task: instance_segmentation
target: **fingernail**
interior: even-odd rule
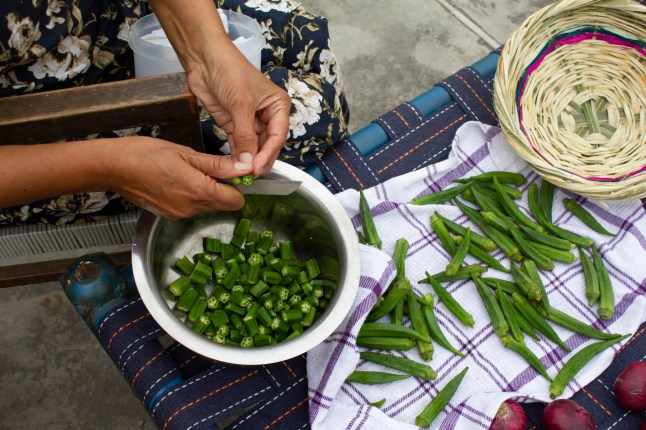
[[[247,171],[251,169],[252,167],[253,166],[249,163],[239,161],[235,161],[237,162],[234,162],[234,168],[238,170],[245,171]]]
[[[239,157],[238,157],[240,162],[248,164],[252,164],[253,160],[253,156],[252,154],[248,152],[244,152],[239,155]]]

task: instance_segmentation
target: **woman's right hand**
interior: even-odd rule
[[[104,142],[104,151],[102,179],[105,189],[113,190],[134,204],[167,219],[185,218],[200,212],[214,210],[239,210],[244,204],[244,197],[236,188],[218,181],[218,179],[227,179],[251,173],[253,165],[232,160],[231,158],[200,153],[188,147],[149,137],[134,136],[117,139],[113,142]]]

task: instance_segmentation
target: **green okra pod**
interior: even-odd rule
[[[513,172],[499,171],[492,171],[481,174],[461,179],[455,180],[455,182],[474,181],[489,182],[493,182],[494,178],[498,180],[499,183],[504,184],[512,184],[518,186],[525,184],[527,180],[522,174],[517,173]]]
[[[409,375],[394,374],[385,372],[365,371],[360,371],[356,370],[346,378],[346,381],[350,382],[366,384],[379,384],[393,382],[409,378],[411,376]]]
[[[461,266],[468,252],[469,247],[471,242],[471,231],[468,227],[464,238],[453,255],[452,259],[448,264],[445,270],[445,273],[448,277],[456,274]]]
[[[512,185],[508,185],[504,183],[500,183],[501,186],[510,197],[515,200],[522,198],[522,192],[516,188]],[[476,184],[481,190],[485,189],[489,191],[491,196],[495,195],[497,199],[497,190],[492,182],[484,182],[480,181]]]
[[[507,280],[497,278],[487,277],[481,277],[481,279],[485,284],[494,289],[499,287],[505,292],[509,294],[518,293],[523,293],[518,287],[515,282]]]
[[[495,214],[501,218],[505,219],[507,218],[506,214],[503,209],[499,202],[497,194],[495,190],[492,196],[487,189],[480,188],[475,185],[472,188],[472,192],[477,205],[478,205],[484,213],[486,211]]]
[[[524,214],[516,204],[502,189],[498,181],[494,176],[493,182],[496,187],[502,205],[505,210],[510,217],[514,219],[520,224],[524,225],[528,227],[541,232],[545,229],[533,220]]]
[[[358,333],[358,337],[403,337],[416,340],[429,342],[430,338],[424,336],[420,333],[408,327],[396,324],[386,323],[373,323],[369,322],[363,324]]]
[[[555,266],[554,265],[551,259],[544,255],[538,250],[534,247],[531,246],[518,230],[512,229],[510,232],[513,239],[526,257],[534,261],[541,269],[546,270],[553,270]]]
[[[360,192],[360,215],[363,232],[368,244],[376,247],[381,250],[382,241],[379,235],[375,225],[374,220],[372,216],[371,211],[364,194],[362,190]]]
[[[497,287],[496,292],[496,297],[505,318],[509,326],[509,331],[511,335],[515,340],[519,342],[524,343],[524,336],[521,329],[519,324],[513,311],[513,306],[506,293],[499,287]]]
[[[613,317],[615,312],[614,292],[608,272],[604,263],[596,247],[592,247],[592,259],[596,274],[598,279],[600,295],[599,300],[599,306],[597,312],[601,318],[607,320]]]
[[[441,346],[451,352],[461,357],[465,354],[456,349],[448,340],[441,329],[436,319],[434,312],[434,304],[427,301],[421,306],[422,314],[426,323],[430,336],[434,340]],[[430,296],[432,302],[432,294],[426,296]]]
[[[513,229],[517,229],[518,225],[508,217],[505,215],[501,216],[498,214],[490,211],[482,210],[481,214],[486,223],[501,231],[505,233],[509,233]]]
[[[406,358],[383,353],[362,351],[360,354],[360,358],[365,360],[407,373],[411,375],[417,376],[427,381],[435,379],[437,376],[436,372],[428,365]]]
[[[529,322],[512,303],[512,310],[514,314],[516,322],[517,322],[520,328],[523,332],[537,341],[541,341],[541,338],[535,333],[533,326]],[[513,293],[512,296],[513,298]]]
[[[408,338],[399,337],[395,338],[379,337],[363,337],[357,338],[356,345],[362,347],[371,349],[388,350],[392,350],[407,351],[414,347],[417,343],[416,341]]]
[[[496,249],[496,244],[490,239],[476,232],[472,231],[471,234],[471,242],[486,251],[490,252]],[[437,212],[434,212],[435,215],[442,220],[448,230],[453,233],[459,235],[464,236],[466,233],[466,227],[454,222],[443,216]]]
[[[628,334],[616,338],[598,342],[588,345],[572,355],[559,371],[549,387],[549,392],[550,398],[554,399],[562,394],[566,386],[571,380],[591,359],[604,350],[630,336],[632,334]]]
[[[536,264],[533,260],[524,260],[521,264],[521,270],[540,288],[541,298],[539,304],[541,308],[548,312],[550,307],[548,296],[545,287],[539,274],[537,269]]]
[[[459,269],[457,273],[451,276],[446,276],[445,271],[439,272],[435,274],[431,275],[436,281],[441,282],[447,282],[466,279],[469,279],[473,276],[479,276],[487,271],[487,267],[482,265],[476,264],[464,266]],[[428,279],[425,278],[418,281],[418,283],[429,283]]]
[[[549,375],[541,362],[535,354],[523,343],[519,342],[513,338],[507,335],[501,338],[501,340],[504,346],[516,352],[520,355],[536,370],[549,381],[552,382],[553,380]]]
[[[483,281],[478,278],[473,278],[477,290],[491,319],[493,330],[500,338],[509,332],[509,325],[497,300],[493,292]]]
[[[501,231],[493,227],[486,223],[479,212],[465,205],[457,199],[454,199],[457,205],[467,217],[483,231],[485,235],[489,237],[503,252],[509,259],[516,261],[521,261],[522,257],[520,250],[512,240]]]
[[[405,300],[400,300],[392,311],[391,314],[391,323],[393,324],[402,325],[403,323],[403,317],[405,302]]]
[[[569,251],[554,248],[531,240],[527,240],[527,243],[538,252],[551,260],[561,262],[567,264],[573,263],[577,261],[577,256],[573,253]]]
[[[505,267],[502,263],[486,251],[471,242],[468,251],[469,254],[483,263],[494,269],[498,270],[505,273],[509,273],[509,269]],[[453,236],[454,241],[458,246],[462,243],[463,237],[458,235]]]
[[[395,246],[392,257],[396,267],[396,276],[393,281],[394,282],[399,281],[405,277],[405,259],[409,248],[409,244],[407,240],[403,238],[401,238],[396,241]]]
[[[545,217],[546,221],[552,222],[553,199],[555,188],[553,184],[547,180],[543,179],[541,183],[539,194],[539,203],[541,211]]]
[[[410,204],[417,205],[440,204],[444,203],[450,200],[459,195],[466,189],[470,186],[469,182],[461,184],[452,187],[446,188],[444,190],[437,192],[414,198],[410,202]]]
[[[455,255],[457,248],[451,237],[451,236],[443,221],[436,215],[432,214],[430,218],[431,226],[434,231],[447,252],[451,256]]]
[[[430,426],[433,421],[446,406],[454,395],[468,370],[466,366],[462,371],[455,376],[445,385],[425,408],[416,418],[415,425],[426,428]]]
[[[382,398],[381,400],[369,403],[372,406],[379,408],[385,404],[386,400],[386,398]]]
[[[564,239],[544,233],[538,232],[525,226],[519,226],[520,229],[529,241],[535,242],[553,248],[565,251],[568,251],[576,247],[573,243]]]
[[[569,352],[570,348],[563,342],[555,331],[547,322],[544,318],[522,295],[516,293],[512,295],[512,302],[521,315],[525,317],[532,326],[534,328],[541,333],[547,338]]]
[[[614,339],[621,336],[620,334],[607,333],[597,329],[584,322],[577,319],[572,316],[553,307],[551,307],[547,313],[546,318],[556,324],[574,332],[581,334],[587,337],[602,340],[607,340]]]
[[[474,320],[471,314],[463,308],[457,300],[434,278],[427,272],[425,271],[428,281],[439,298],[449,311],[465,324],[471,327],[474,327]]]
[[[408,313],[413,329],[426,337],[430,338],[430,334],[426,325],[420,306],[415,297],[416,295],[411,289],[407,293],[407,305]],[[423,341],[417,341],[417,347],[420,355],[425,361],[429,361],[432,359],[434,348],[432,343]]]
[[[593,306],[600,297],[600,293],[599,282],[596,270],[591,259],[585,253],[582,248],[579,248],[579,255],[584,273],[585,291],[585,295],[588,301],[589,306]]]
[[[384,316],[394,309],[398,302],[400,302],[407,294],[411,287],[408,278],[403,278],[402,280],[395,282],[387,292],[383,302],[369,313],[366,319],[367,322],[373,322]]]
[[[596,219],[593,215],[582,206],[575,201],[568,198],[564,198],[563,201],[565,208],[578,218],[585,224],[593,230],[599,233],[609,236],[615,236],[615,234],[611,233],[604,228]]]
[[[517,266],[512,263],[510,267],[511,269],[511,273],[515,283],[518,287],[525,297],[534,302],[539,302],[543,299],[542,294],[541,288],[524,272]]]

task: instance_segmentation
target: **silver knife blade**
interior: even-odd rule
[[[243,194],[275,195],[287,195],[292,193],[298,189],[302,183],[301,181],[286,180],[278,179],[254,179],[254,182],[250,185],[233,185],[230,180],[223,180],[221,181],[235,187]]]

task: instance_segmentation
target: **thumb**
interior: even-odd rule
[[[218,156],[201,153],[194,153],[190,162],[194,167],[210,177],[222,179],[227,179],[251,173],[252,167],[251,162],[245,162],[231,159],[231,158],[223,156]]]

